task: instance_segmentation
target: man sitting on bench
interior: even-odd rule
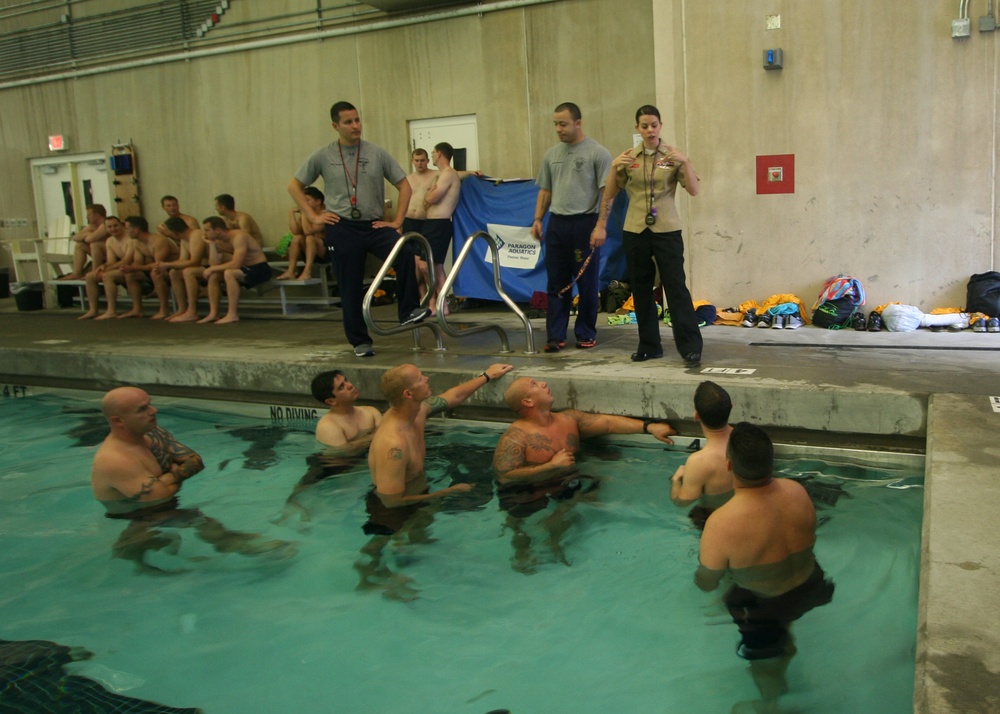
[[[221,217],[213,216],[203,220],[203,233],[210,246],[209,267],[204,269],[202,275],[208,282],[208,291],[210,310],[207,316],[199,320],[199,324],[209,323],[226,324],[238,322],[238,306],[241,287],[252,288],[271,279],[271,270],[260,246],[252,236],[239,229],[229,229]],[[228,305],[228,311],[224,317],[219,318],[221,298],[221,283],[225,280]],[[194,305],[189,305],[188,314],[195,312]],[[190,274],[185,270],[185,281]]]

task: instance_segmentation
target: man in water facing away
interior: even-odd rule
[[[772,442],[761,428],[743,421],[732,428],[727,449],[728,464],[734,478],[735,492],[732,498],[708,517],[700,543],[699,565],[694,582],[704,591],[713,591],[728,572],[733,583],[723,599],[741,634],[738,655],[752,661],[752,673],[765,702],[772,703],[785,691],[784,672],[795,651],[789,629],[791,623],[815,607],[827,604],[832,599],[834,588],[815,559],[813,549],[816,538],[816,514],[809,495],[801,485],[793,480],[773,477],[774,454]]]
[[[729,470],[726,452],[731,428],[728,422],[732,406],[731,398],[723,388],[711,381],[703,381],[697,388],[694,395],[695,419],[700,423],[705,440],[704,447],[689,456],[685,464],[679,467],[672,477],[670,494],[672,502],[680,508],[698,502],[688,515],[697,527],[702,530],[708,515],[731,498],[734,492],[732,474]]]
[[[199,537],[220,552],[239,552],[247,556],[284,549],[294,552],[294,547],[283,541],[262,541],[260,535],[229,531],[219,522],[203,515],[198,509],[179,509],[177,495],[183,482],[204,469],[204,463],[197,453],[181,444],[166,430],[157,425],[156,412],[146,391],[133,387],[121,387],[109,391],[101,400],[101,409],[112,429],[95,454],[91,476],[92,492],[106,509],[106,517],[131,521],[113,548],[115,557],[135,560],[140,567],[150,567],[142,561],[145,551],[178,546],[154,527],[194,527]]]

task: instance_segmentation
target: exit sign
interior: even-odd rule
[[[64,135],[50,135],[48,138],[48,144],[50,151],[61,151],[66,149]]]

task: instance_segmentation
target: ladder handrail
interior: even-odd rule
[[[370,331],[381,336],[388,336],[408,331],[412,333],[414,344],[412,349],[416,351],[422,349],[419,336],[419,328],[426,327],[434,333],[437,345],[435,350],[445,351],[440,327],[432,321],[428,320],[407,325],[398,325],[392,328],[386,329],[377,326],[371,315],[371,305],[375,294],[405,244],[414,241],[421,245],[428,262],[432,265],[432,251],[429,243],[424,236],[416,232],[409,232],[399,239],[386,258],[363,299],[362,310],[365,321]],[[430,291],[420,303],[420,307],[425,307],[429,299]]]
[[[526,344],[525,354],[535,354],[532,325],[526,316],[504,290],[501,283],[499,249],[493,236],[485,231],[479,230],[469,236],[458,256],[454,259],[452,268],[440,289],[437,305],[438,324],[448,334],[457,338],[490,330],[495,330],[500,338],[502,346],[501,353],[511,352],[506,331],[498,325],[490,324],[473,325],[459,330],[448,324],[444,310],[447,297],[457,277],[459,271],[476,240],[482,238],[488,242],[492,255],[494,286],[500,297],[522,322],[525,330]]]

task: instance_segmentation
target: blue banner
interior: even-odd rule
[[[528,303],[534,291],[546,292],[546,275],[544,259],[544,242],[541,246],[529,235],[539,189],[535,182],[527,180],[502,182],[471,177],[462,182],[460,198],[453,215],[454,231],[454,256],[458,255],[470,235],[481,230],[491,234],[501,245],[501,282],[505,292],[517,303]],[[500,300],[494,285],[490,251],[487,242],[480,239],[472,249],[454,283],[454,293],[459,296],[490,300]],[[624,193],[620,191],[608,223],[608,239],[601,251],[600,266],[600,289],[604,289],[611,280],[627,280],[625,260],[621,245],[621,228],[627,203]],[[542,229],[547,225],[547,214]]]

